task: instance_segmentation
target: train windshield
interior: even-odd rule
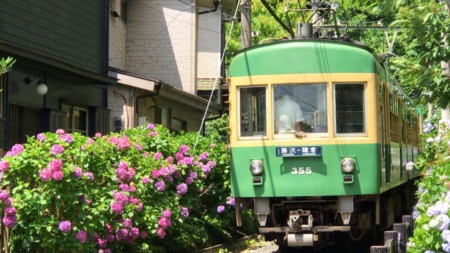
[[[280,84],[274,85],[274,130],[276,137],[289,136],[300,132],[313,133],[327,133],[327,85],[324,83],[320,84]]]
[[[335,114],[336,126],[336,134],[346,134],[365,133],[364,100],[364,84],[335,84],[334,87],[336,116]]]

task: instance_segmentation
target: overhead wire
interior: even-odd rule
[[[219,76],[215,78],[208,101],[203,117],[201,123],[194,145],[193,149],[195,150],[197,143],[205,122],[212,99],[215,90],[220,77],[221,76]],[[223,62],[231,36],[234,26],[238,19],[237,20],[237,15],[241,0],[238,0],[233,18],[229,20],[232,20],[230,29],[228,35],[220,61],[219,65],[220,67],[223,63]]]

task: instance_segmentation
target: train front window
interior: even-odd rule
[[[334,98],[335,108],[335,113],[336,134],[346,134],[363,133],[366,131],[365,122],[364,97],[364,84],[335,84],[334,88],[335,100]]]
[[[240,136],[266,136],[266,87],[249,87],[247,88],[239,88],[240,118]]]
[[[298,133],[327,133],[327,84],[278,84],[273,86],[274,100],[274,126],[275,136],[280,138],[292,136]]]

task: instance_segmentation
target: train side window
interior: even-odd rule
[[[336,110],[335,115],[336,133],[339,134],[360,133],[364,133],[366,131],[365,122],[364,95],[364,84],[335,84],[334,89],[335,99],[334,101]]]
[[[239,93],[240,115],[240,136],[266,136],[266,87],[244,87],[239,89]]]
[[[289,138],[293,137],[295,133],[301,132],[310,133],[327,133],[328,129],[327,124],[327,85],[322,83],[316,84],[312,84],[278,84],[273,86],[274,100],[274,131],[277,138]]]

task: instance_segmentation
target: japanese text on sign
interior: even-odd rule
[[[301,156],[320,156],[322,155],[322,151],[320,146],[302,146],[300,147],[276,147],[276,156],[280,157]]]

